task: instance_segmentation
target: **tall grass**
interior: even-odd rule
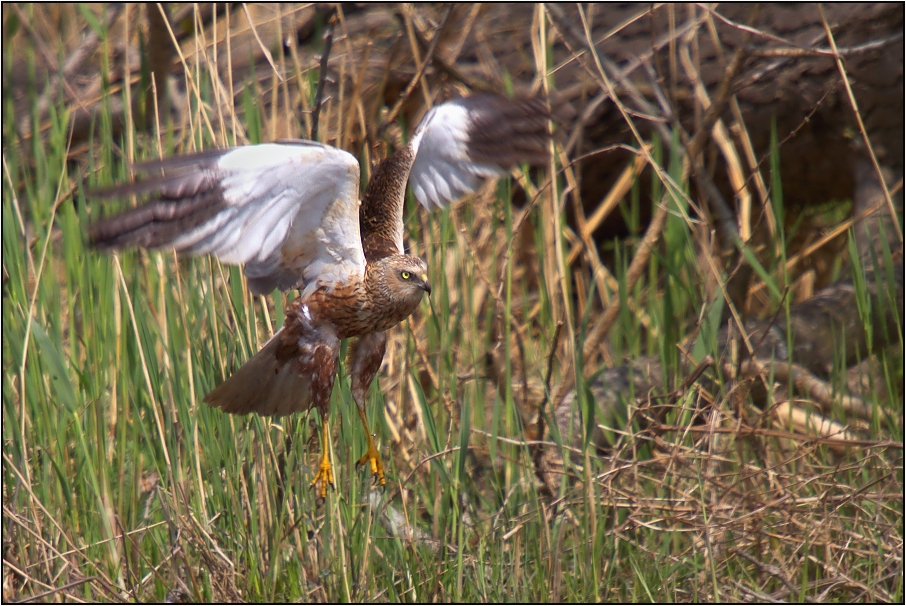
[[[159,601],[167,597],[201,601],[660,601],[741,600],[771,594],[790,599],[824,598],[902,600],[902,448],[837,451],[823,445],[754,437],[662,435],[658,446],[628,438],[607,458],[590,448],[568,461],[556,507],[538,485],[515,394],[527,380],[542,384],[557,325],[572,316],[578,336],[595,308],[573,292],[571,269],[551,261],[568,246],[561,177],[520,210],[510,205],[511,182],[489,186],[464,205],[429,216],[409,200],[406,221],[412,252],[428,260],[433,293],[413,317],[392,332],[385,365],[371,392],[369,416],[388,469],[388,487],[379,493],[355,463],[365,446],[343,370],[332,397],[331,421],[337,489],[321,504],[309,487],[318,447],[313,415],[279,419],[228,416],[201,403],[203,395],[249,358],[283,321],[284,298],[249,296],[240,269],[163,252],[97,253],[85,245],[86,225],[109,211],[85,192],[127,179],[126,160],[267,139],[279,123],[298,123],[291,107],[262,103],[261,79],[232,74],[243,104],[216,110],[215,78],[202,67],[193,73],[185,122],[162,115],[160,135],[116,129],[103,111],[88,144],[71,150],[67,106],[58,95],[45,118],[35,115],[30,136],[15,131],[20,105],[3,93],[3,439],[4,597],[12,599]],[[647,280],[627,289],[624,272],[636,242],[616,243],[618,289],[605,295],[622,299],[625,308],[610,343],[619,357],[658,353],[667,368],[678,368],[677,348],[710,298],[697,257],[700,233],[678,197],[659,252],[651,258]],[[902,439],[902,385],[902,358],[882,358],[888,396],[868,433],[872,439]],[[665,422],[689,425],[705,411],[752,410],[751,404],[703,389],[684,394]],[[32,39],[20,29],[4,37],[4,70],[17,61],[38,64]],[[317,80],[309,65],[277,58],[309,108]],[[336,99],[321,114],[325,138],[343,144],[344,106]],[[503,342],[506,373],[500,390],[486,377],[486,353]],[[132,93],[105,81],[101,95],[130,105]],[[33,67],[26,94],[35,100],[48,84]],[[102,63],[112,63],[110,33],[103,30]],[[39,30],[40,8],[26,6],[21,13]],[[637,194],[623,204],[632,217],[640,214]],[[664,168],[685,189],[679,164]],[[67,16],[84,24],[92,12],[85,9]],[[289,92],[278,83],[268,93],[272,99]],[[4,8],[4,28],[14,29],[13,15]],[[780,292],[777,275],[769,274],[769,290]]]

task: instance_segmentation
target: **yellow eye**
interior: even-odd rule
[[[411,276],[410,272],[406,271],[402,271],[401,274],[402,279],[407,280],[408,280],[412,277]]]

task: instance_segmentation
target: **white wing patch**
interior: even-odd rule
[[[224,154],[215,166],[227,208],[198,228],[174,241],[174,248],[197,254],[214,254],[224,262],[243,265],[254,293],[268,293],[276,287],[282,289],[301,288],[305,297],[319,286],[329,287],[363,278],[365,265],[359,229],[359,165],[353,156],[339,149],[306,141],[240,147]]]
[[[499,166],[472,162],[468,153],[468,132],[471,121],[468,108],[461,102],[454,100],[433,108],[423,118],[410,142],[416,155],[409,178],[409,184],[420,203],[428,209],[441,208],[475,190],[480,186],[483,179],[503,175],[506,171]]]

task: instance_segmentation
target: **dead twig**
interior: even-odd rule
[[[416,72],[400,96],[383,121],[378,129],[379,138],[389,125],[393,123],[401,110],[403,105],[421,80],[427,65],[431,62],[442,34],[455,5],[450,4],[445,12],[429,44],[425,55],[420,62]]]
[[[900,450],[904,450],[904,443],[890,440],[870,440],[844,439],[820,437],[764,428],[755,428],[741,424],[735,427],[728,427],[705,425],[680,426],[655,423],[645,431],[655,435],[673,432],[701,434],[727,434],[742,438],[753,436],[767,437],[819,445],[844,446],[866,449],[872,449],[876,448]]]
[[[320,68],[319,79],[311,115],[311,125],[310,140],[317,141],[320,111],[322,106],[328,70],[328,64],[333,42],[333,37],[335,26],[338,20],[338,16],[336,8],[329,19],[323,38],[324,46],[320,61]]]
[[[826,413],[832,409],[834,401],[834,394],[830,386],[807,370],[795,364],[786,361],[768,362],[752,358],[744,361],[740,364],[739,371],[740,376],[751,378],[765,378],[772,374],[775,380],[786,383],[791,383],[802,393],[808,394]],[[843,394],[839,396],[839,404],[845,411],[862,419],[871,420],[873,413],[874,407],[856,396]],[[729,362],[724,367],[725,373],[730,371]]]
[[[903,234],[891,194],[888,188],[882,171],[865,127],[840,54],[837,49],[834,37],[827,20],[823,7],[818,3],[818,9],[821,15],[823,25],[851,106],[868,154],[874,167],[887,203],[891,222],[899,241],[903,243]]]

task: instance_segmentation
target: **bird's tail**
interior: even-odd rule
[[[299,372],[293,360],[279,357],[282,328],[265,344],[262,349],[204,398],[205,402],[228,413],[235,414],[246,414],[254,412],[263,416],[280,416],[307,410],[311,407],[311,372]]]

